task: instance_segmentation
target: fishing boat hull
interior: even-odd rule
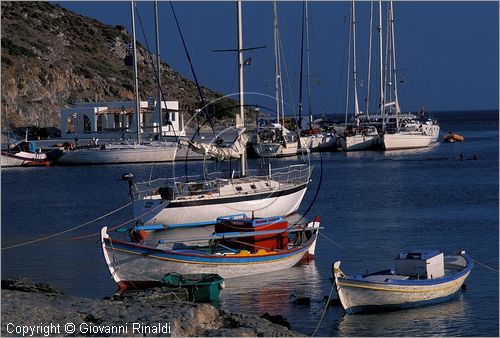
[[[469,275],[473,265],[471,260],[459,271],[451,275],[434,279],[425,279],[417,280],[411,279],[401,280],[389,277],[384,281],[377,282],[369,281],[360,278],[344,276],[340,268],[340,262],[335,262],[333,268],[333,272],[337,293],[343,307],[348,314],[352,314],[377,311],[401,309],[428,305],[445,301],[454,296],[456,292],[460,290],[464,282]]]
[[[124,241],[111,239],[105,226],[101,231],[101,242],[104,258],[112,277],[121,289],[133,288],[141,286],[148,286],[157,284],[166,273],[175,272],[181,274],[203,273],[218,274],[225,279],[271,272],[288,268],[294,266],[306,256],[311,254],[317,238],[317,230],[312,230],[311,237],[304,245],[286,250],[276,251],[258,250],[255,254],[246,251],[230,254],[217,254],[203,253],[193,250],[167,250]],[[311,222],[311,226],[319,226],[318,222]]]
[[[46,154],[42,153],[34,153],[26,152],[22,151],[14,154],[1,151],[1,166],[4,167],[30,166],[46,166],[50,165],[50,161],[47,160]]]
[[[259,157],[265,158],[269,158],[276,157],[276,158],[296,156],[300,151],[298,145],[295,141],[294,143],[289,143],[285,146],[280,143],[252,143],[252,148],[255,154]]]

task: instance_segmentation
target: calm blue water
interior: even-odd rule
[[[227,288],[221,293],[221,307],[240,312],[281,314],[289,320],[293,328],[309,335],[314,331],[324,307],[323,297],[330,293],[331,262],[341,259],[344,272],[354,273],[391,267],[393,258],[399,250],[418,247],[435,248],[447,251],[466,250],[473,258],[498,269],[499,248],[499,141],[498,112],[438,113],[443,133],[452,130],[464,136],[466,142],[454,144],[440,143],[431,149],[406,152],[374,152],[313,154],[311,160],[316,167],[313,180],[301,207],[302,214],[309,208],[320,179],[320,155],[323,160],[321,185],[316,201],[305,218],[321,215],[324,237],[319,237],[315,262],[271,274],[226,281]],[[105,166],[2,169],[2,247],[68,229],[94,219],[127,203],[127,184],[119,180],[123,172],[133,172],[141,179],[171,174],[171,167],[163,165],[119,165]],[[328,309],[318,331],[318,336],[499,336],[499,285],[498,274],[476,265],[467,282],[467,289],[449,302],[419,309],[367,315],[347,316],[337,305]],[[2,251],[2,278],[28,276],[35,280],[48,282],[68,293],[89,297],[102,297],[114,293],[115,287],[102,258],[97,236],[79,241],[71,238],[98,232],[102,225],[115,225],[132,218],[132,209],[128,208],[105,219],[61,236],[20,248]],[[293,297],[311,297],[310,305],[292,304]],[[183,165],[176,167],[177,174],[183,174]],[[201,167],[199,163],[190,165],[195,170]],[[466,158],[459,161],[460,152]],[[288,160],[280,160],[284,166]]]

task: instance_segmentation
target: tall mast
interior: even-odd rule
[[[395,106],[396,118],[398,121],[400,110],[398,98],[397,83],[396,57],[395,46],[395,41],[394,20],[393,3],[394,2],[390,1],[390,16],[391,28],[392,50],[393,75],[394,97],[394,102]]]
[[[379,0],[378,8],[379,12],[379,24],[378,28],[379,44],[379,71],[380,69],[379,76],[380,76],[379,81],[379,110],[382,117],[382,130],[385,131],[385,118],[384,97],[384,93],[383,72],[383,68],[382,64],[383,60],[382,41],[382,5],[381,0]]]
[[[301,41],[300,67],[299,89],[299,94],[298,115],[298,122],[297,126],[300,131],[302,128],[302,94],[303,72],[303,61],[304,43],[305,21],[305,2],[303,2],[302,24]]]
[[[356,56],[356,33],[355,26],[356,22],[355,15],[355,1],[353,0],[352,3],[352,27],[353,37],[352,41],[353,45],[352,44],[353,50],[353,76],[354,98],[354,109],[355,125],[359,127],[359,107],[358,103],[357,84],[357,79]]]
[[[370,10],[370,15],[369,36],[369,47],[368,64],[367,85],[366,107],[366,113],[367,117],[369,117],[369,113],[370,93],[370,88],[371,72],[371,68],[372,46],[372,41],[373,33],[372,35],[373,21],[373,11],[374,7],[373,4],[373,0],[371,1]]]
[[[313,117],[312,114],[311,91],[310,64],[310,53],[309,32],[308,7],[307,0],[305,2],[305,14],[306,36],[306,47],[307,69],[307,74],[308,96],[308,106],[309,122],[309,126],[311,130],[312,128]]]
[[[157,101],[158,127],[159,137],[163,136],[162,135],[162,101],[161,78],[161,72],[160,49],[159,31],[158,18],[158,4],[155,0],[154,5],[155,22],[156,42],[156,51],[157,73],[157,94],[158,96]]]
[[[140,103],[139,98],[138,81],[137,58],[136,34],[135,27],[135,8],[134,1],[131,1],[131,17],[132,23],[133,45],[133,62],[134,66],[133,75],[134,80],[135,100],[136,119],[137,133],[137,143],[140,144],[141,140],[141,133],[140,122],[141,118],[140,113]]]
[[[244,78],[243,69],[244,65],[243,56],[243,45],[242,22],[242,0],[237,0],[237,23],[238,45],[238,57],[239,79],[239,91],[240,111],[240,115],[239,122],[237,118],[236,128],[244,128]],[[246,175],[246,152],[244,151],[241,156],[240,161],[240,173],[242,177]]]
[[[351,59],[352,34],[352,24],[349,25],[348,42],[348,54],[347,65],[346,86],[345,107],[345,125],[347,125],[349,106],[349,99],[350,85],[349,87],[350,81]],[[351,7],[351,11],[352,13],[352,9]]]
[[[276,111],[276,119],[278,124],[280,121],[280,89],[279,85],[280,83],[280,79],[279,58],[280,58],[279,51],[279,43],[278,28],[277,9],[277,5],[276,1],[273,1],[273,15],[274,19],[273,21],[274,43],[274,50],[275,72],[275,89]]]

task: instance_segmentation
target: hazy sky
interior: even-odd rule
[[[456,1],[438,2],[404,2],[394,2],[396,42],[396,57],[399,70],[398,80],[401,109],[414,111],[423,107],[427,110],[456,110],[497,109],[499,98],[499,43],[498,2],[460,2]],[[235,2],[173,2],[199,79],[202,85],[227,94],[237,92],[237,66],[235,53],[213,53],[213,49],[236,48],[236,9]],[[312,109],[315,114],[344,112],[350,2],[333,1],[309,2]],[[244,47],[267,45],[267,48],[246,52],[245,58],[252,57],[252,65],[245,68],[245,90],[274,96],[273,19],[271,2],[243,2]],[[285,81],[285,101],[292,106],[287,113],[292,114],[297,105],[298,98],[302,2],[278,2],[278,12],[284,57],[283,77]],[[176,70],[192,80],[189,67],[173,17],[169,2],[159,2],[160,19],[161,57]],[[82,15],[92,17],[106,24],[130,27],[130,2],[57,2],[61,5]],[[360,0],[356,3],[357,25],[358,80],[364,84],[358,88],[361,108],[365,106],[366,90],[370,2]],[[155,47],[153,8],[152,2],[141,2],[136,5],[145,28],[148,42],[153,51]],[[375,101],[378,91],[378,41],[375,34],[371,92]],[[257,95],[248,95],[247,103],[259,104],[273,108],[273,101]],[[145,39],[137,22],[138,40],[145,46]],[[304,108],[308,108],[307,93],[304,86]]]

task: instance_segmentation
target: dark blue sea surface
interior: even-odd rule
[[[310,263],[270,274],[229,280],[221,294],[220,307],[234,311],[261,315],[265,312],[284,315],[294,329],[309,335],[315,330],[325,306],[324,297],[329,295],[331,288],[331,264],[341,259],[343,271],[350,274],[392,267],[392,260],[400,250],[415,248],[433,248],[451,252],[463,249],[476,260],[499,270],[499,138],[498,111],[438,113],[442,137],[449,129],[464,136],[466,142],[450,144],[440,142],[429,150],[312,154],[310,160],[315,166],[312,182],[303,201],[300,211],[308,220],[320,214],[323,228],[316,249],[316,259]],[[124,172],[134,172],[140,180],[173,174],[172,165],[157,164],[153,165],[131,165],[1,169],[2,247],[61,232],[95,219],[128,203],[128,186],[120,178]],[[316,335],[321,336],[499,336],[499,281],[497,273],[476,264],[466,283],[467,289],[458,293],[451,301],[418,309],[363,315],[345,315],[340,306],[329,306]],[[102,225],[116,225],[132,218],[132,209],[128,207],[106,218],[58,236],[25,246],[1,251],[2,278],[27,276],[36,281],[48,282],[67,293],[88,297],[102,297],[112,295],[116,289],[102,257],[98,236],[81,239],[73,238],[98,233]],[[188,163],[188,172],[200,170],[202,163]],[[175,175],[184,175],[184,164],[176,164]],[[309,304],[295,304],[294,299],[309,298]],[[275,166],[288,164],[290,160],[277,160]]]

